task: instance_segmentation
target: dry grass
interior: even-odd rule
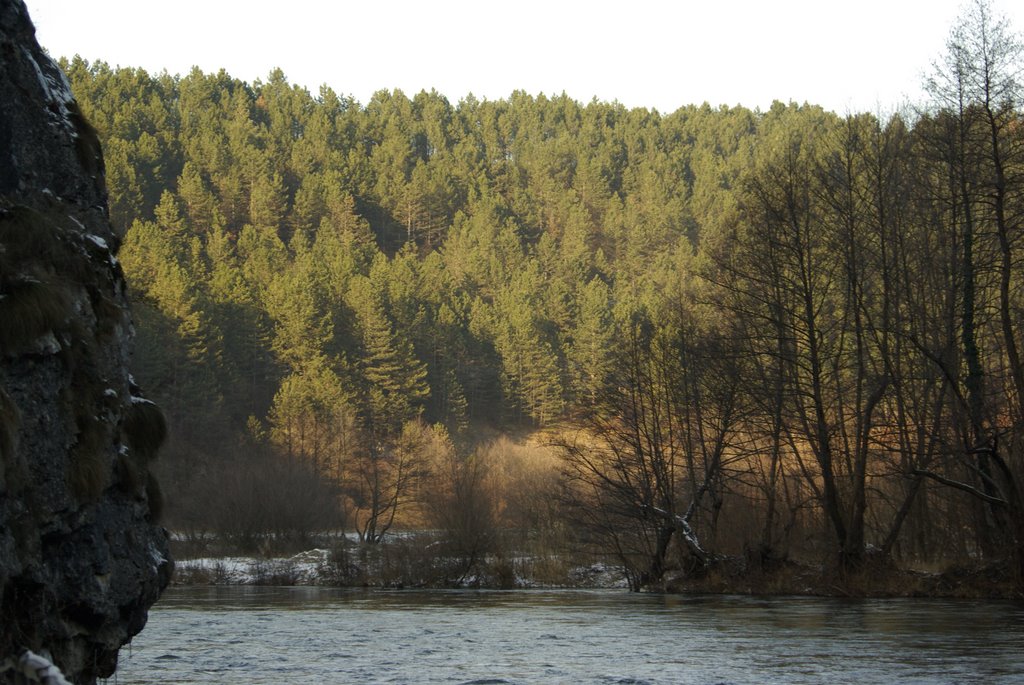
[[[0,281],[0,320],[4,321],[0,329],[0,353],[10,355],[31,351],[35,342],[48,333],[63,329],[68,321],[71,309],[71,299],[66,289],[49,280],[41,280],[35,276],[24,276],[20,278],[5,278]]]
[[[67,477],[69,486],[73,494],[81,500],[88,502],[95,501],[110,483],[113,469],[113,460],[111,450],[113,444],[112,433],[108,424],[93,417],[80,416],[78,420],[78,432],[76,441],[71,450]]]
[[[691,593],[851,597],[855,598],[874,597],[1015,598],[1024,598],[1024,591],[1014,580],[1006,565],[999,564],[969,568],[954,567],[935,573],[902,569],[881,558],[866,560],[860,569],[846,572],[820,565],[782,561],[773,562],[759,569],[752,569],[742,559],[730,558],[717,563],[701,578],[676,577],[667,583],[666,589],[672,592]]]

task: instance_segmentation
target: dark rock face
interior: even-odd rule
[[[159,410],[141,396],[127,371],[133,334],[123,275],[115,257],[120,240],[108,220],[102,158],[96,135],[82,117],[62,73],[38,45],[22,0],[0,0],[0,683],[25,683],[37,678],[17,666],[27,649],[52,660],[73,683],[91,683],[114,672],[119,648],[144,627],[148,610],[167,584],[171,573],[166,532],[158,524],[159,490],[147,467],[166,431]]]

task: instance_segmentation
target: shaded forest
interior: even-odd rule
[[[932,100],[903,113],[837,115],[812,105],[776,103],[767,111],[693,105],[670,113],[516,92],[504,100],[451,102],[437,92],[378,92],[365,106],[324,87],[316,95],[290,84],[279,70],[250,85],[222,73],[173,76],[75,59],[62,63],[83,111],[102,138],[113,223],[126,232],[119,258],[134,294],[137,381],[170,417],[171,439],[160,462],[168,527],[199,541],[210,535],[256,550],[269,539],[301,541],[317,530],[347,530],[371,546],[400,528],[436,531],[447,555],[471,565],[501,550],[587,550],[614,558],[638,590],[678,573],[699,576],[727,556],[759,569],[796,558],[846,572],[884,561],[908,568],[938,568],[951,564],[996,565],[1019,582],[1024,573],[1024,265],[1021,260],[1024,160],[1020,39],[979,2],[961,19],[927,85]]]

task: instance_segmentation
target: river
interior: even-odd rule
[[[592,683],[614,684],[825,683],[1024,683],[1024,603],[927,600],[854,600],[629,594],[622,590],[418,591],[373,591],[296,587],[170,588],[151,612],[147,627],[122,654],[116,684],[173,683],[299,684],[304,683]]]

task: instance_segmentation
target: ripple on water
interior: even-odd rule
[[[597,683],[624,685],[749,685],[766,682],[799,685],[822,682],[981,682],[992,685],[1024,683],[1024,606],[1017,604],[913,601],[843,603],[819,599],[686,598],[630,595],[623,592],[407,593],[325,592],[219,594],[220,603],[186,589],[172,589],[152,610],[147,628],[133,642],[131,653],[122,654],[117,685],[208,683],[266,685],[297,682],[326,682],[454,684]]]

